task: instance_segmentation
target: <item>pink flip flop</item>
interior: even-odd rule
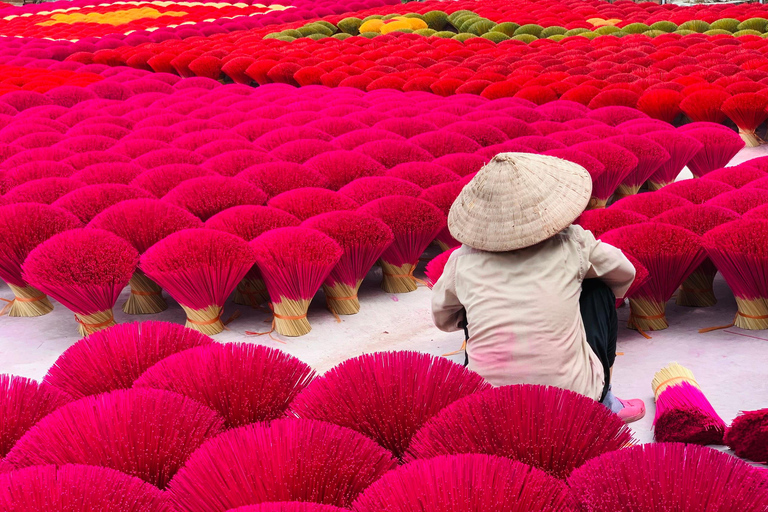
[[[623,400],[617,397],[624,407],[624,408],[616,414],[626,423],[631,423],[642,419],[645,415],[645,403],[640,399]]]

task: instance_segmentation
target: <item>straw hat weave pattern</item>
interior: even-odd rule
[[[494,252],[510,251],[531,246],[549,238],[566,228],[583,212],[591,196],[592,184],[589,173],[579,165],[556,157],[525,153],[502,153],[497,155],[477,173],[475,177],[461,192],[451,207],[448,218],[448,225],[451,235],[460,242],[476,249]]]

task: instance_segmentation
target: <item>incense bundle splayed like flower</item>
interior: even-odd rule
[[[222,319],[224,302],[255,263],[254,253],[245,241],[235,235],[211,229],[186,229],[172,234],[155,244],[142,255],[140,267],[144,273],[162,287],[181,305],[187,316],[186,326],[209,335],[218,334],[224,330],[225,325]]]
[[[271,198],[290,190],[307,187],[324,188],[332,188],[329,179],[322,174],[303,165],[290,162],[268,162],[249,167],[235,176],[259,187]]]
[[[127,285],[138,263],[138,252],[131,244],[110,232],[96,229],[72,229],[53,236],[30,252],[22,267],[22,275],[25,281],[55,299],[74,312],[81,336],[115,325],[112,309],[122,289]]]
[[[764,464],[768,464],[768,408],[759,410],[742,412],[735,418],[726,432],[724,441],[734,452],[739,457]]]
[[[618,145],[600,140],[584,142],[571,147],[571,149],[583,152],[601,162],[605,168],[593,181],[592,197],[589,204],[588,209],[604,208],[618,187],[627,177],[638,164],[638,159],[632,152]]]
[[[692,204],[680,196],[669,194],[660,191],[652,193],[625,197],[614,203],[610,208],[636,212],[651,218],[671,209]]]
[[[665,312],[667,302],[682,283],[705,260],[706,254],[701,244],[701,238],[693,232],[679,227],[661,223],[648,222],[617,228],[602,235],[601,240],[620,249],[633,256],[645,266],[650,275],[648,281],[638,289],[630,300],[631,313],[628,326],[640,331],[664,329],[668,327]]]
[[[670,159],[670,155],[665,148],[647,138],[641,136],[626,134],[606,139],[606,141],[615,144],[632,152],[638,160],[637,164],[619,185],[616,191],[616,197],[622,197],[637,194],[643,184],[666,162]]]
[[[708,200],[706,204],[723,207],[734,211],[742,215],[752,209],[768,203],[768,189],[763,189],[754,187],[746,187],[738,189],[720,194],[712,199]]]
[[[339,189],[339,193],[346,195],[361,205],[380,198],[395,195],[401,195],[413,197],[417,197],[421,194],[423,189],[415,183],[399,178],[387,176],[375,176],[356,179],[343,187]]]
[[[762,220],[743,219],[720,225],[704,235],[703,242],[709,257],[725,279],[734,294],[738,309],[734,322],[736,326],[744,329],[757,330],[768,329],[768,281],[765,277],[768,266],[768,221]]]
[[[749,163],[742,163],[742,164],[730,167],[726,167],[712,171],[703,177],[707,180],[715,180],[729,185],[735,188],[741,188],[755,181],[765,178],[768,174],[764,171],[749,165]]]
[[[108,208],[100,213],[88,224],[88,228],[94,228],[110,231],[132,244],[141,255],[150,247],[167,236],[183,229],[199,228],[203,226],[202,221],[186,210],[172,204],[155,199],[135,199],[121,202]],[[125,313],[134,315],[159,313],[167,309],[167,304],[162,295],[162,289],[138,268],[130,280],[130,296],[122,308]]]
[[[650,273],[646,267],[638,260],[633,256],[626,254],[624,256],[630,261],[635,269],[635,278],[625,294],[623,298],[618,298],[616,301],[616,308],[621,307],[624,303],[625,299],[629,299],[647,282],[650,277]]]
[[[648,217],[640,213],[634,211],[615,208],[607,208],[609,209],[588,210],[583,212],[573,223],[579,225],[593,234],[598,240],[604,232],[621,227],[648,221]]]
[[[196,165],[186,164],[170,164],[146,170],[130,182],[130,185],[146,190],[158,198],[162,198],[171,190],[184,181],[205,176],[215,176],[214,172],[202,168]]]
[[[465,185],[459,181],[455,181],[431,186],[423,191],[418,197],[433,204],[439,208],[447,218],[450,209],[456,199]],[[441,250],[445,251],[449,249],[461,245],[451,235],[446,225],[436,237],[436,242]]]
[[[261,189],[245,181],[234,178],[219,176],[205,176],[184,181],[163,196],[162,200],[181,207],[191,212],[204,222],[214,215],[228,208],[240,205],[261,205],[266,202],[267,196]]]
[[[84,187],[84,183],[71,178],[52,177],[29,181],[21,185],[16,186],[3,196],[5,203],[17,203],[30,202],[46,204],[51,204],[61,197],[76,189]]]
[[[721,108],[722,112],[736,124],[739,130],[739,135],[745,143],[747,147],[756,147],[760,145],[761,139],[756,135],[755,131],[768,117],[766,110],[768,106],[768,98],[763,94],[758,93],[744,92],[745,93],[736,94],[727,99],[722,103]]]
[[[703,127],[684,131],[685,135],[697,139],[704,147],[694,155],[692,159],[688,162],[688,166],[694,176],[699,178],[711,171],[725,166],[745,145],[744,141],[735,133],[729,129],[709,127]]]
[[[417,282],[413,276],[419,259],[427,247],[446,225],[446,218],[439,208],[424,200],[405,196],[391,196],[372,201],[360,207],[358,211],[381,219],[389,226],[394,235],[394,242],[385,250],[380,259],[383,273],[382,288],[389,293],[405,293],[417,290]]]
[[[62,208],[74,214],[85,224],[89,223],[94,217],[107,208],[124,200],[143,198],[153,198],[152,194],[140,188],[121,184],[101,184],[85,186],[72,191],[56,200],[52,205]]]
[[[660,190],[664,193],[680,196],[694,204],[702,204],[719,195],[728,192],[733,191],[734,187],[720,181],[704,179],[687,179],[668,184]]]
[[[718,445],[722,444],[726,426],[703,393],[692,372],[688,369],[676,363],[672,363],[658,371],[654,376],[652,386],[656,402],[656,414],[654,420],[654,437],[657,442],[682,442],[692,444],[708,445],[713,444]]]
[[[261,235],[250,243],[257,265],[263,276],[271,300],[274,330],[282,335],[294,337],[306,334],[312,330],[307,318],[308,308],[312,299],[343,254],[341,247],[332,239],[319,231],[304,227],[286,227],[272,230]]]
[[[319,172],[328,179],[332,190],[337,190],[356,179],[368,176],[383,176],[386,170],[381,163],[357,151],[340,151],[325,152],[313,157],[304,163],[307,168]]]
[[[671,209],[653,218],[653,221],[679,226],[689,230],[701,236],[720,225],[741,218],[738,214],[728,209],[706,204],[698,205],[694,204]],[[696,307],[708,307],[717,304],[713,289],[713,283],[717,269],[708,257],[691,274],[682,284],[676,298],[676,303],[681,306]]]
[[[358,313],[360,308],[358,297],[358,291],[363,280],[378,259],[394,240],[391,229],[381,220],[358,212],[348,211],[337,211],[314,216],[304,222],[302,226],[323,232],[340,245],[343,254],[323,284],[323,288],[329,309],[337,315],[349,315]]]
[[[215,215],[206,221],[205,226],[208,228],[226,232],[237,236],[248,242],[258,237],[263,233],[276,228],[297,226],[301,223],[297,218],[285,211],[267,206],[243,205],[229,208]],[[256,307],[269,301],[269,295],[261,274],[257,266],[253,266],[236,288],[233,299],[233,303]]]
[[[725,119],[726,115],[721,108],[723,104],[730,96],[727,92],[721,89],[708,88],[708,89],[698,91],[688,95],[680,102],[680,108],[693,122],[703,122],[722,123]]]
[[[459,175],[441,166],[432,163],[418,162],[407,162],[396,166],[385,173],[388,176],[401,179],[412,182],[420,187],[425,189],[438,184],[457,181],[461,178]]]
[[[82,225],[78,218],[66,211],[56,207],[35,203],[18,203],[0,207],[0,276],[8,285],[14,295],[14,299],[7,303],[0,313],[8,312],[9,316],[18,317],[42,316],[52,311],[53,307],[46,294],[28,283],[23,277],[22,266],[29,253],[44,241],[57,234],[68,230],[78,228]]]
[[[359,206],[357,202],[346,195],[327,189],[307,187],[286,191],[269,200],[268,206],[285,211],[302,221],[319,214],[333,211],[354,210]]]
[[[696,154],[703,149],[703,144],[696,139],[686,135],[682,132],[673,130],[661,130],[644,134],[643,137],[647,138],[663,147],[670,154],[670,159],[661,165],[648,181],[649,190],[658,190],[669,184],[674,183],[681,171]]]
[[[461,246],[456,246],[439,254],[428,263],[425,268],[425,274],[427,278],[427,286],[431,289],[435,285],[442,275],[449,258],[451,254],[457,250]]]

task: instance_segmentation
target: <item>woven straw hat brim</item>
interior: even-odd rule
[[[502,153],[497,155],[479,171],[472,181],[463,189],[451,207],[448,218],[449,231],[454,238],[463,244],[480,250],[496,252],[510,251],[532,246],[553,236],[567,227],[585,210],[591,195],[592,181],[587,170],[575,163],[551,156],[523,153]]]

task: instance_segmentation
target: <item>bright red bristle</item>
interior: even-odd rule
[[[72,213],[86,224],[102,211],[120,202],[131,199],[146,198],[153,197],[151,193],[137,187],[119,184],[100,184],[86,186],[75,190],[59,198],[52,205],[66,210]]]
[[[637,106],[639,95],[632,91],[625,89],[611,89],[609,90],[603,90],[592,98],[588,105],[589,109],[599,109],[604,107],[617,106],[621,106],[630,108],[634,108]]]
[[[420,134],[410,138],[408,142],[424,149],[437,158],[456,152],[465,153],[473,153],[480,149],[482,146],[470,138],[458,133],[447,130],[439,130]]]
[[[254,143],[268,151],[273,150],[286,143],[298,140],[313,140],[330,141],[334,138],[323,131],[313,128],[305,126],[286,126],[284,127],[276,126],[275,129],[270,129],[256,139]]]
[[[323,153],[331,152],[340,149],[330,142],[314,139],[299,139],[285,143],[270,151],[270,155],[276,159],[291,162],[302,164],[314,157]]]
[[[546,120],[533,123],[532,122],[530,126],[534,128],[540,132],[542,136],[548,136],[552,134],[560,132],[569,128],[561,123]],[[506,140],[506,137],[503,139]]]
[[[415,183],[398,178],[387,176],[377,176],[357,179],[346,185],[339,190],[339,193],[346,195],[361,205],[380,198],[395,195],[400,195],[416,197],[421,193],[423,189]]]
[[[712,180],[716,180],[727,184],[735,188],[740,188],[752,182],[768,176],[766,172],[750,166],[746,163],[735,166],[717,169],[706,174],[703,179]]]
[[[644,183],[666,162],[670,159],[670,155],[665,148],[647,138],[636,135],[626,134],[606,139],[605,141],[615,144],[632,152],[638,160],[636,167],[631,170],[629,174],[619,186],[617,190],[617,195],[629,195],[636,194]]]
[[[123,184],[127,185],[144,171],[144,169],[129,163],[109,162],[111,163],[101,163],[92,165],[74,173],[71,178],[90,185],[109,183]]]
[[[588,141],[571,147],[572,150],[583,152],[601,162],[606,169],[593,179],[592,199],[590,202],[593,207],[603,207],[616,190],[620,183],[624,181],[629,174],[638,164],[638,160],[632,152],[609,142],[601,141]]]
[[[133,163],[147,169],[151,169],[162,166],[172,164],[184,164],[199,165],[203,163],[205,158],[195,153],[181,149],[175,148],[164,148],[152,150],[142,154],[134,159]],[[138,141],[146,144],[149,141]]]
[[[762,220],[768,220],[768,204],[764,204],[749,210],[743,214],[743,219]]]
[[[706,122],[721,123],[725,120],[726,115],[721,108],[726,100],[730,98],[729,94],[723,90],[711,89],[696,91],[686,96],[680,103],[680,108],[693,122]]]
[[[277,350],[258,345],[213,343],[180,352],[163,359],[147,370],[133,385],[138,388],[146,387],[174,392],[199,402],[218,412],[229,429],[260,421],[268,421],[282,417],[293,399],[315,376],[313,369],[296,358]]]
[[[734,190],[732,186],[717,180],[697,179],[688,179],[668,184],[659,190],[665,193],[679,196],[695,204],[702,204],[721,194]]]
[[[351,150],[365,143],[380,140],[405,140],[403,136],[397,134],[385,129],[372,128],[350,131],[333,139],[335,144],[341,148]]]
[[[348,210],[354,210],[360,205],[346,195],[326,189],[308,187],[286,191],[269,200],[268,206],[283,210],[303,221],[313,216],[331,211]]]
[[[459,180],[460,176],[444,167],[432,163],[416,162],[409,162],[400,164],[386,171],[386,175],[390,177],[402,179],[413,183],[424,189],[435,185]]]
[[[478,171],[481,167],[487,163],[487,159],[482,156],[477,154],[461,153],[452,153],[436,159],[431,163],[447,168],[462,177]]]
[[[241,205],[260,205],[266,202],[267,196],[261,189],[243,180],[221,176],[206,176],[187,180],[179,184],[165,195],[162,200],[186,209],[204,221],[216,214],[230,207]]]
[[[316,156],[306,161],[305,166],[322,174],[328,179],[332,190],[338,190],[349,183],[358,178],[374,176],[382,176],[386,171],[385,167],[377,161],[357,151],[330,151]]]
[[[388,471],[396,467],[396,460],[387,451],[357,432],[323,422],[294,419],[283,419],[268,423],[259,423],[228,431],[209,441],[192,456],[168,486],[172,501],[179,512],[223,512],[243,506],[267,502],[300,501],[331,505],[347,508],[362,491]]]
[[[679,92],[673,90],[663,89],[658,89],[654,90],[648,90],[637,100],[637,108],[644,113],[654,119],[662,120],[669,123],[673,122],[681,111],[680,104],[683,99],[683,95]]]
[[[570,487],[586,509],[594,512],[639,511],[656,510],[742,512],[748,510],[762,510],[768,507],[768,494],[761,471],[732,456],[710,448],[678,443],[658,443],[641,445],[605,454],[588,462],[572,474],[568,481]]]
[[[399,458],[403,457],[411,439],[424,423],[449,404],[466,396],[490,388],[482,377],[446,359],[413,352],[383,352],[363,356],[345,361],[311,383],[296,399],[290,409],[299,417],[329,422],[355,430],[375,440]]]
[[[592,458],[634,443],[631,431],[619,418],[597,402],[571,391],[550,387],[531,385],[516,385],[496,388],[460,400],[447,407],[426,423],[413,439],[408,449],[408,460],[429,458],[441,455],[468,453],[481,453],[506,457],[532,466],[563,480],[575,469]],[[472,430],[455,429],[455,425],[472,424]]]
[[[365,143],[354,149],[380,162],[387,168],[392,168],[401,163],[422,161],[427,162],[434,160],[434,156],[427,151],[407,141],[393,140],[378,140]]]
[[[459,181],[453,181],[447,183],[437,184],[425,189],[418,197],[433,204],[439,208],[447,218],[450,209],[456,199],[465,185]],[[444,250],[460,245],[450,234],[446,225],[438,235],[436,239]]]
[[[43,178],[26,182],[13,188],[7,193],[3,197],[6,203],[20,203],[29,202],[45,204],[49,205],[64,195],[86,185],[82,182],[69,178],[51,177],[53,178]]]
[[[736,124],[742,138],[749,147],[754,147],[760,145],[760,139],[756,136],[755,131],[768,117],[768,111],[765,110],[768,106],[768,97],[763,94],[759,94],[751,92],[744,92],[730,97],[723,102],[721,106],[721,111]]]
[[[289,190],[308,187],[321,188],[331,188],[331,181],[322,174],[303,165],[290,162],[267,162],[250,167],[235,176],[259,187],[271,198]]]
[[[546,155],[553,156],[579,164],[587,170],[592,178],[593,182],[605,171],[605,166],[597,159],[586,153],[570,148],[566,148],[562,149],[557,149],[545,152]]]
[[[741,412],[733,421],[726,432],[724,441],[734,452],[739,457],[764,464],[768,462],[768,409]]]
[[[131,181],[130,185],[146,190],[158,198],[162,198],[171,190],[184,181],[195,178],[207,176],[214,176],[216,173],[191,164],[170,164],[153,168],[145,171]]]
[[[633,119],[648,118],[648,116],[642,112],[634,108],[618,105],[613,106],[605,106],[591,111],[587,116],[590,119],[602,122],[611,127],[614,127],[627,121]]]
[[[689,201],[677,195],[667,194],[663,192],[648,193],[625,197],[614,203],[611,208],[634,211],[651,218],[673,208],[689,205]]]
[[[735,133],[729,130],[710,128],[701,128],[684,131],[685,134],[698,140],[704,146],[688,163],[689,168],[695,177],[701,177],[713,170],[726,166],[730,161],[745,145],[744,141]]]
[[[503,142],[509,138],[505,132],[498,128],[494,127],[492,123],[465,121],[460,121],[447,126],[441,130],[460,134],[473,140],[478,144],[483,147]]]
[[[763,171],[768,172],[768,157],[757,157],[759,158],[754,158],[744,162],[744,164],[758,169]]]
[[[269,162],[273,160],[269,154],[263,152],[251,150],[236,150],[229,151],[210,157],[201,167],[217,173],[223,176],[232,177],[253,166]]]
[[[643,136],[662,146],[670,155],[670,159],[661,165],[657,171],[650,177],[649,181],[652,188],[657,189],[674,182],[680,172],[697,153],[703,149],[703,144],[697,140],[679,131],[662,130],[647,133]]]
[[[662,213],[654,217],[653,221],[679,226],[691,231],[701,236],[720,225],[740,218],[740,215],[729,209],[708,204],[691,204],[673,208]]]
[[[743,214],[754,208],[762,205],[768,203],[768,190],[755,188],[742,188],[720,194],[706,202],[708,204],[723,207],[734,211],[739,214]]]
[[[567,130],[550,134],[548,137],[566,146],[572,146],[584,142],[595,140],[597,139],[597,137],[586,133]]]
[[[7,461],[16,468],[49,464],[84,464],[112,468],[137,477],[160,488],[164,487],[192,453],[209,438],[221,432],[224,425],[222,419],[214,411],[191,399],[164,390],[142,389],[119,390],[99,395],[86,397],[63,406],[41,420],[20,439],[8,454]]]
[[[0,509],[11,512],[171,512],[170,500],[156,487],[137,478],[109,468],[84,465],[66,465],[58,468],[54,465],[42,465],[15,471],[13,473],[0,476]]]
[[[595,237],[599,239],[603,233],[616,228],[648,221],[648,217],[640,213],[633,211],[613,208],[584,211],[573,223],[576,224],[591,232]]]

